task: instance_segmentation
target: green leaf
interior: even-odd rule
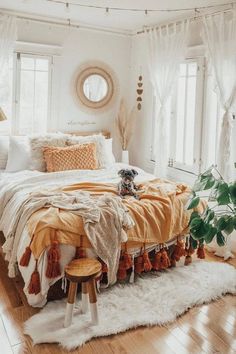
[[[205,235],[205,241],[207,244],[211,242],[212,242],[212,241],[214,237],[217,233],[217,229],[218,228],[214,227],[211,226],[208,233]]]
[[[214,211],[208,208],[206,214],[205,218],[204,219],[205,222],[208,223],[212,220],[214,219],[215,213]]]
[[[217,227],[220,231],[225,230],[225,229],[227,226],[227,218],[225,216],[221,216],[217,221],[216,227],[217,225]]]
[[[190,217],[189,223],[188,227],[190,225],[191,221],[195,218],[200,218],[200,217],[197,211],[193,211]]]
[[[205,181],[205,185],[203,189],[206,190],[207,190],[213,187],[215,183],[215,179],[212,174],[211,176],[207,177]]]
[[[236,229],[236,216],[233,217],[233,223],[235,231]]]
[[[196,240],[191,237],[190,238],[190,242],[193,249],[197,249],[198,248],[198,244],[197,240]]]
[[[233,204],[236,205],[236,182],[232,183],[229,185],[229,191],[230,197],[232,201]]]
[[[216,199],[219,205],[226,205],[230,203],[229,190],[228,184],[224,182],[222,182],[217,188]]]
[[[218,231],[216,236],[217,244],[220,246],[224,246],[225,244],[225,239],[221,231]]]
[[[194,197],[190,202],[187,208],[187,210],[189,210],[197,207],[199,203],[200,199],[199,197]]]

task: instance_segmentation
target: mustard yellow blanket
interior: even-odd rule
[[[139,244],[150,243],[160,244],[166,242],[177,235],[182,235],[187,233],[188,224],[191,212],[185,209],[185,205],[188,199],[190,191],[186,185],[173,183],[165,180],[156,179],[139,185],[139,195],[140,199],[136,200],[132,197],[122,200],[126,206],[135,223],[134,227],[127,231],[128,239],[128,243],[135,242]],[[30,248],[37,260],[41,254],[55,239],[55,232],[57,241],[62,244],[67,244],[79,247],[83,242],[83,247],[90,247],[84,230],[82,218],[68,211],[58,209],[54,207],[43,208],[33,214],[29,220],[28,225],[29,233],[32,238]],[[80,183],[63,188],[63,192],[72,192],[78,190],[84,190],[89,191],[94,198],[99,195],[106,193],[111,193],[117,196],[117,186],[114,184],[90,183]],[[198,208],[202,209],[203,205]]]

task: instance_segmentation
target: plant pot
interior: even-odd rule
[[[121,162],[127,164],[129,164],[129,154],[128,150],[122,150],[122,155]]]

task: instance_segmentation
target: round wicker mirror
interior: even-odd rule
[[[97,110],[103,111],[111,106],[110,105],[114,102],[117,86],[115,83],[115,76],[109,68],[103,64],[99,63],[94,63],[93,66],[90,62],[89,64],[81,66],[76,76],[75,83],[76,94],[79,102],[86,111],[88,110],[92,111]]]

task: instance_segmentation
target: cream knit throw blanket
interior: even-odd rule
[[[85,232],[96,253],[108,266],[108,283],[113,284],[116,280],[116,274],[118,269],[121,243],[127,241],[127,235],[123,228],[128,229],[134,226],[134,222],[122,202],[120,198],[109,194],[105,194],[97,198],[92,198],[88,192],[83,191],[79,191],[67,193],[56,190],[52,191],[38,192],[24,195],[21,200],[16,212],[11,220],[4,219],[4,229],[8,231],[5,234],[6,241],[3,246],[3,250],[6,258],[9,262],[9,276],[12,277],[16,276],[17,269],[16,265],[17,259],[17,251],[23,229],[32,214],[43,207],[54,207],[69,211],[78,215],[83,218]],[[109,208],[109,214],[103,212]],[[4,210],[4,214],[7,215],[7,210]],[[11,206],[6,204],[6,209]],[[8,225],[6,229],[6,222]]]

